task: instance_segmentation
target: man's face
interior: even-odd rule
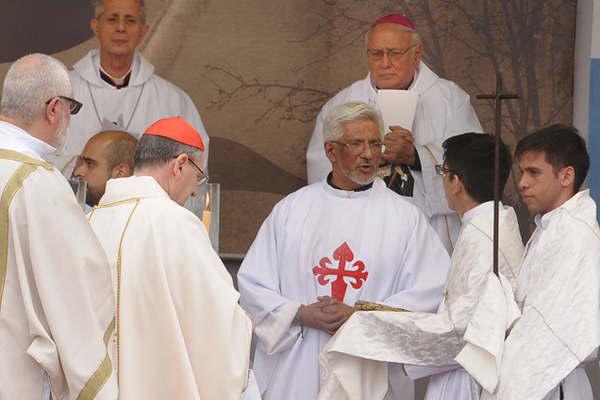
[[[109,141],[94,141],[93,139],[87,143],[78,159],[72,175],[87,182],[87,188],[86,203],[92,207],[98,204],[105,191],[107,181],[112,177],[106,156],[106,149],[109,144]]]
[[[565,168],[555,172],[552,165],[546,162],[545,153],[537,151],[530,151],[522,154],[519,159],[518,162],[522,175],[518,185],[522,199],[529,211],[533,214],[544,214],[558,207],[564,202],[565,186],[561,182],[564,178]]]
[[[332,163],[333,175],[337,185],[344,190],[351,190],[370,183],[374,180],[380,160],[381,154],[381,148],[369,147],[369,143],[373,144],[380,143],[380,139],[378,127],[376,123],[370,120],[359,120],[343,125],[344,133],[338,142],[348,144],[357,143],[362,143],[363,148],[361,152],[357,152],[350,147],[340,144],[329,142],[326,143],[326,152],[328,157]]]
[[[377,87],[381,89],[407,89],[410,85],[413,79],[422,57],[423,49],[421,44],[417,44],[410,48],[413,44],[412,33],[403,30],[397,24],[383,24],[373,27],[370,33],[367,44],[367,52],[373,54],[380,56],[372,56],[368,55],[368,64],[370,73]],[[399,54],[408,49],[403,55]]]
[[[458,178],[454,174],[447,172],[441,177],[443,182],[443,186],[448,206],[450,209],[456,211],[455,203],[456,193],[456,188],[458,184]],[[448,165],[445,163],[443,165],[447,170]]]
[[[137,47],[144,38],[149,28],[141,18],[140,8],[136,0],[103,0],[102,3],[104,12],[98,18],[91,21],[91,28],[98,39],[100,43],[101,54],[107,54],[113,56],[124,56],[128,57],[133,55]]]
[[[190,196],[195,196],[197,192],[199,183],[203,179],[204,175],[196,168],[196,165],[202,165],[202,157],[198,157],[198,159],[193,159],[192,162],[186,158],[187,161],[181,164],[180,171],[175,177],[175,183],[171,186],[172,190],[169,191],[169,197],[183,207]],[[174,161],[177,163],[179,158]]]

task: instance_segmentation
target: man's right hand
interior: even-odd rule
[[[344,318],[338,314],[325,312],[323,308],[331,304],[328,300],[322,300],[309,305],[302,306],[299,312],[299,319],[302,325],[324,331],[330,335],[334,334],[344,320]]]

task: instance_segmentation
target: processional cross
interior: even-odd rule
[[[481,94],[476,96],[477,99],[494,99],[495,117],[495,127],[494,131],[495,139],[494,166],[494,212],[493,235],[493,273],[499,276],[498,266],[499,228],[499,203],[501,195],[499,169],[500,171],[500,148],[502,113],[502,100],[516,99],[520,98],[518,94],[507,94],[503,93],[502,78],[501,74],[497,70],[496,75],[496,89],[494,94]]]

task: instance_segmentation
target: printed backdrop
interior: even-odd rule
[[[485,128],[491,132],[493,111],[490,102],[475,100],[475,94],[494,91],[494,72],[503,73],[507,90],[521,94],[520,101],[506,102],[503,123],[503,139],[511,146],[530,129],[554,122],[571,123],[573,56],[576,0],[424,0],[420,1],[364,0],[245,0],[147,0],[148,16],[151,32],[139,50],[155,65],[159,74],[183,88],[195,101],[211,138],[210,180],[222,183],[221,252],[245,253],[261,223],[279,199],[305,184],[305,152],[315,118],[324,102],[345,86],[365,76],[367,70],[363,37],[371,21],[386,13],[403,12],[415,21],[424,41],[427,63],[440,75],[455,81],[472,95],[472,101]],[[21,0],[2,3],[0,19],[0,74],[2,78],[11,61],[27,53],[39,51],[53,54],[70,67],[90,49],[96,46],[88,27],[92,12],[86,2],[79,0],[57,0],[50,2]],[[516,200],[514,177],[506,194],[506,200],[519,206],[524,234],[529,232],[528,217]]]

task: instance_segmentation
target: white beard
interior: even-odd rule
[[[67,136],[69,122],[67,118],[63,118],[56,132],[54,146],[58,154],[63,151]]]
[[[377,174],[375,169],[373,175],[367,178],[362,178],[358,176],[353,172],[352,171],[348,171],[338,162],[338,166],[343,174],[345,176],[353,182],[359,185],[364,186],[372,183],[374,180]]]

